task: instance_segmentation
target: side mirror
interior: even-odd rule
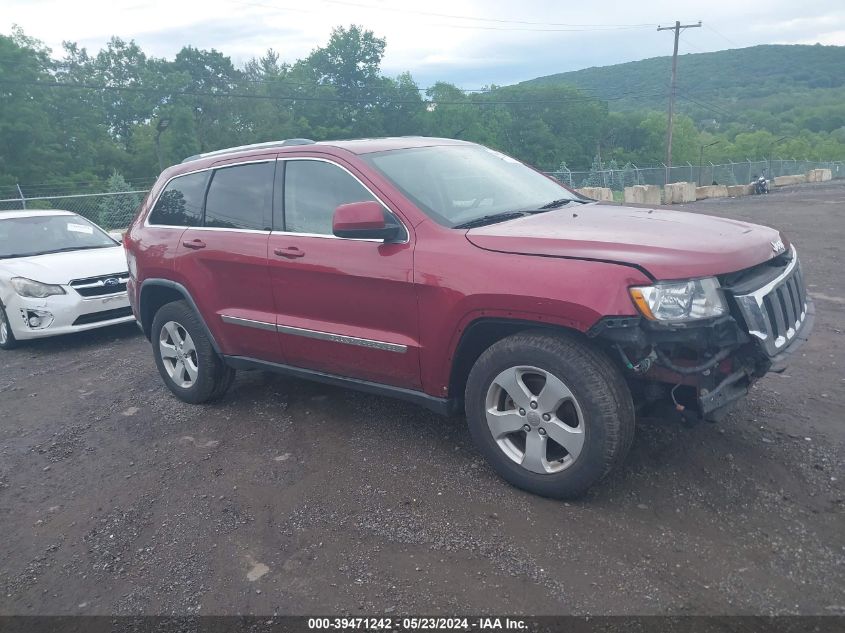
[[[334,212],[332,226],[334,235],[341,238],[395,240],[401,233],[401,225],[387,222],[385,210],[380,203],[373,201],[365,201],[346,204],[338,206]]]

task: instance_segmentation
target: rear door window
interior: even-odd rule
[[[201,226],[202,218],[202,211],[208,173],[204,171],[175,177],[166,186],[149,217],[149,223],[156,225],[187,227]]]
[[[205,213],[205,226],[218,228],[260,230],[269,230],[271,219],[273,184],[275,161],[220,168],[214,171],[206,200]]]

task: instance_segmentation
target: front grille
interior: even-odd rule
[[[103,311],[86,314],[79,317],[71,325],[76,326],[101,322],[107,321],[123,317],[131,316],[132,312],[131,307],[126,307]]]
[[[97,297],[121,293],[126,291],[128,276],[128,272],[121,272],[108,275],[76,280],[70,282],[70,286],[83,297]]]
[[[799,264],[793,248],[793,259],[782,274],[759,289],[747,293],[734,295],[741,313],[748,327],[749,334],[759,339],[768,355],[774,356],[784,349],[794,338],[803,325],[807,314],[807,295]]]

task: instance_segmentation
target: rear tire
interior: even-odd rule
[[[18,346],[18,342],[15,338],[4,306],[0,302],[0,349],[7,350],[11,350]]]
[[[208,402],[222,398],[234,380],[235,370],[226,365],[215,351],[203,325],[194,311],[186,301],[174,301],[160,308],[153,319],[151,337],[156,365],[167,387],[182,401],[193,404]]]
[[[496,472],[514,486],[542,496],[562,499],[579,497],[623,461],[633,440],[635,412],[630,392],[620,372],[604,354],[573,336],[534,331],[513,335],[494,344],[480,356],[469,374],[465,397],[469,429],[477,446]]]

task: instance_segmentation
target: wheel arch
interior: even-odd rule
[[[451,399],[462,401],[467,380],[472,367],[484,351],[497,342],[509,336],[525,331],[544,331],[552,334],[561,333],[587,340],[586,336],[578,329],[557,324],[521,319],[490,317],[480,317],[469,324],[463,331],[455,349],[449,377],[449,394]]]
[[[214,350],[217,354],[221,353],[219,346],[189,291],[182,284],[166,279],[151,278],[144,281],[141,286],[138,315],[141,328],[147,339],[151,339],[152,322],[158,310],[165,305],[174,301],[185,300],[196,315],[209,339]]]

